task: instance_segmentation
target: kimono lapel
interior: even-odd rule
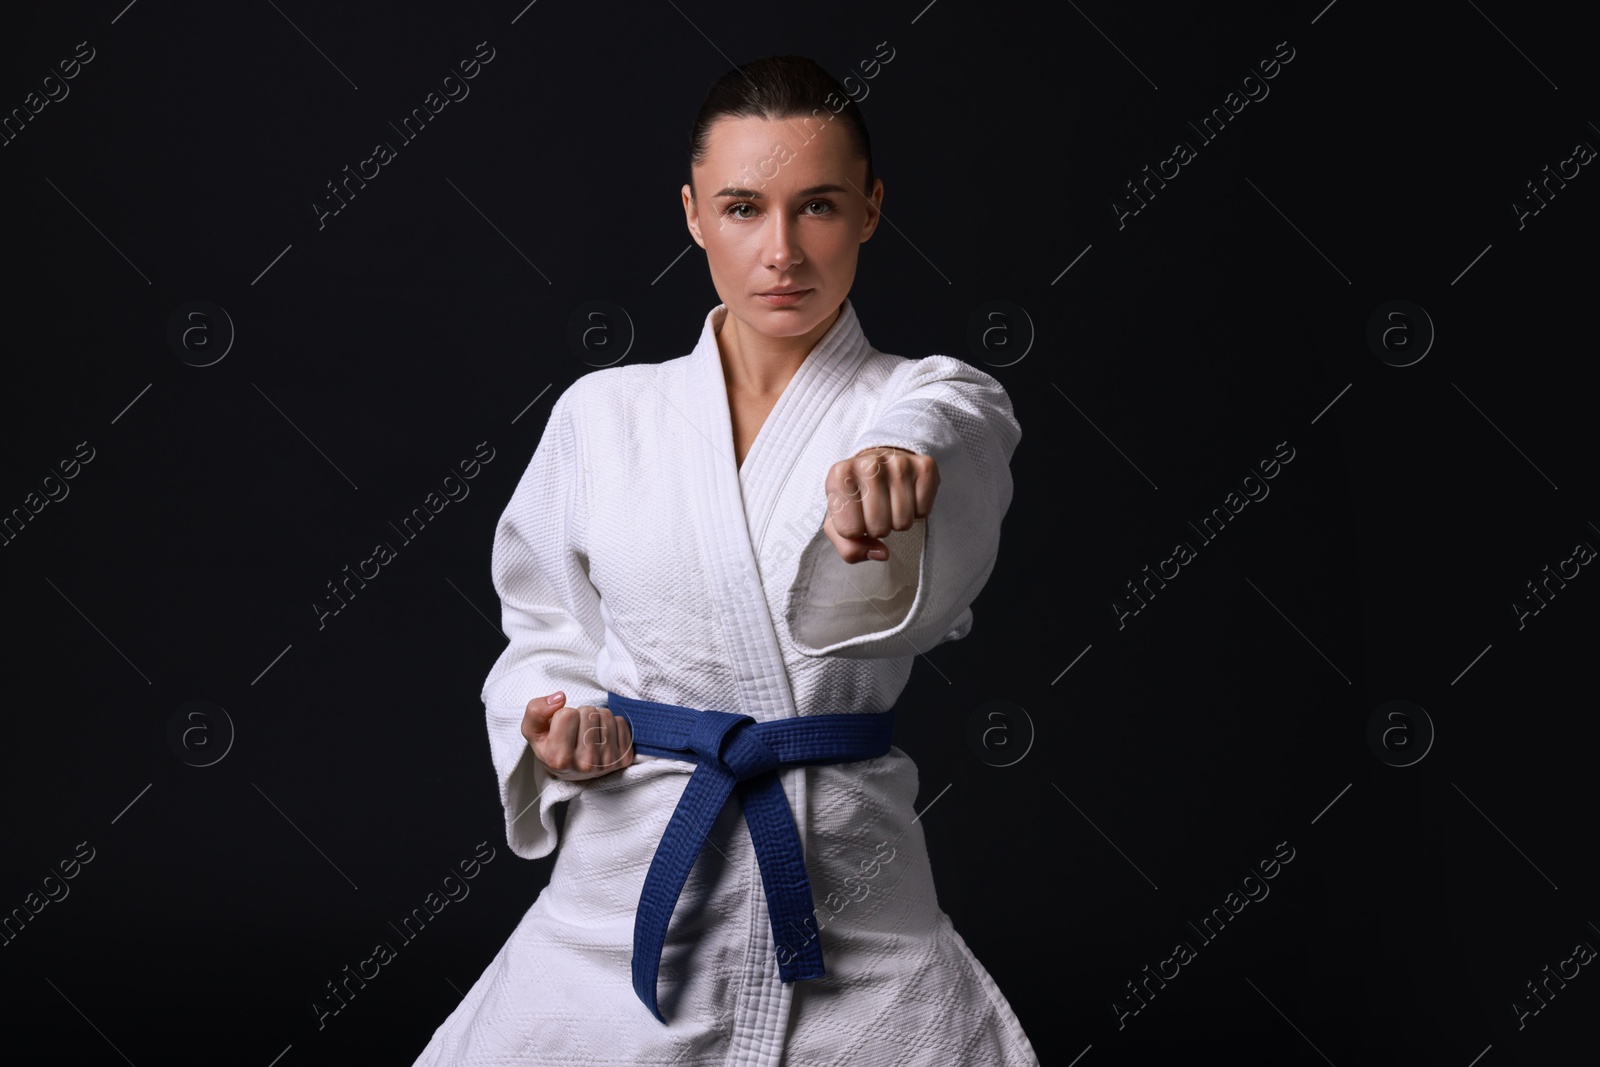
[[[746,519],[740,474],[734,452],[731,416],[714,328],[727,309],[719,304],[707,317],[698,344],[685,363],[683,410],[692,431],[680,438],[689,444],[681,458],[687,469],[689,499],[710,589],[738,686],[740,707],[716,709],[750,715],[761,722],[795,714],[795,703],[772,619],[764,596]]]
[[[773,408],[741,466],[736,462],[728,397],[715,331],[727,313],[725,304],[709,312],[697,346],[684,361],[682,408],[690,431],[678,436],[694,522],[710,588],[738,686],[740,708],[720,708],[767,721],[799,714],[767,596],[763,590],[757,548],[783,484],[795,467],[803,446],[869,350],[848,301],[834,324],[800,366]],[[782,1057],[794,987],[780,981],[774,967],[774,943],[768,921],[753,914],[767,907],[757,878],[752,879],[743,989],[731,1023],[729,1062],[756,1067],[775,1067]],[[806,768],[794,768],[782,774],[782,782],[802,845],[809,858],[810,790]]]
[[[762,721],[797,713],[768,600],[762,588],[757,549],[780,492],[803,447],[870,349],[848,300],[836,321],[803,361],[765,421],[741,468],[735,458],[728,396],[715,331],[727,313],[725,304],[708,313],[698,345],[686,360],[684,412],[694,431],[684,437],[689,446],[685,455],[692,507],[702,552],[736,672],[743,706],[734,710]],[[825,505],[820,484],[817,488],[819,517]]]
[[[767,418],[740,469],[749,533],[758,558],[776,503],[802,451],[845,386],[854,377],[870,348],[848,299],[838,317],[797,370]],[[812,488],[819,519],[826,506],[821,483]]]

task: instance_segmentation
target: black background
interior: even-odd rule
[[[0,102],[7,114],[84,40],[95,57],[1,152],[7,328],[0,511],[11,515],[86,440],[95,458],[0,549],[6,598],[3,912],[10,914],[83,841],[95,858],[0,949],[10,1035],[45,1035],[52,1060],[79,1063],[409,1063],[503,943],[550,873],[507,850],[478,691],[503,643],[488,569],[492,532],[561,389],[600,363],[566,342],[574,310],[594,299],[626,309],[635,363],[686,354],[716,296],[679,207],[688,125],[709,84],[736,61],[798,51],[844,78],[887,43],[895,56],[862,86],[888,222],[865,248],[852,299],[877,349],[968,358],[1004,382],[1023,428],[1002,550],[968,638],[928,652],[902,698],[897,743],[915,758],[941,904],[1007,995],[1045,1064],[1154,1063],[1199,1056],[1239,1064],[1546,1064],[1592,1041],[1600,980],[1586,968],[1520,1028],[1512,1001],[1599,931],[1593,864],[1593,583],[1586,567],[1520,629],[1512,598],[1599,533],[1590,380],[1596,181],[1586,166],[1520,227],[1511,203],[1582,141],[1598,145],[1591,45],[1568,8],[1521,5],[1179,4],[818,4],[743,8],[701,3],[172,4],[114,1],[9,14]],[[1282,441],[1295,451],[1270,488],[1120,630],[1111,603]],[[312,603],[485,440],[496,458],[396,561],[320,630]],[[484,40],[495,53],[478,78],[321,230],[311,203]],[[497,856],[439,918],[320,1030],[311,1004],[485,840]],[[1421,306],[1438,335],[1420,362],[1395,367],[1367,342],[1369,318],[1393,299]],[[173,314],[194,299],[221,305],[237,334],[225,359],[197,368],[166,340]],[[1369,719],[1391,699],[1422,706],[1435,734],[1420,761],[1393,767],[1367,742]],[[192,699],[222,707],[237,734],[220,762],[190,767],[167,737],[173,715]],[[1212,944],[1190,930],[1283,841],[1295,856]],[[1282,43],[1294,56],[1211,144],[1189,130]],[[1121,228],[1111,202],[1182,138],[1198,156]],[[1112,1008],[1183,939],[1198,955],[1137,1015]],[[1013,766],[967,741],[988,700],[1025,708],[1007,719]],[[1026,309],[1007,321],[1009,346],[969,348],[972,316],[994,299]],[[1394,737],[1390,760],[1414,760],[1428,731],[1415,713]],[[1406,318],[1389,359],[1413,359],[1428,329]]]

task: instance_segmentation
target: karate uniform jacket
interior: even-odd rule
[[[715,333],[728,309],[716,306],[691,354],[657,364],[620,365],[583,375],[555,401],[540,442],[497,527],[491,564],[508,642],[481,691],[512,851],[543,858],[558,846],[553,807],[568,804],[552,877],[485,971],[435,1033],[415,1067],[521,1064],[1008,1067],[1039,1062],[1004,996],[939,908],[916,810],[917,767],[898,747],[877,759],[780,771],[804,849],[816,924],[794,938],[820,937],[825,977],[780,983],[775,942],[755,856],[736,796],[722,811],[677,902],[659,969],[660,1023],[636,997],[630,979],[635,906],[660,837],[695,764],[641,755],[626,769],[579,783],[548,777],[519,730],[530,699],[564,690],[568,707],[605,706],[607,693],[767,719],[810,714],[923,710],[895,705],[918,655],[971,630],[972,604],[991,573],[1012,488],[1008,464],[1021,435],[1008,396],[994,377],[943,355],[914,360],[873,349],[849,300],[778,398],[742,464],[735,462],[729,401]],[[930,516],[886,537],[890,559],[845,565],[823,531],[828,467],[871,446],[894,446],[935,457],[941,481]]]

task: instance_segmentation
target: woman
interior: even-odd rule
[[[990,574],[1012,488],[1007,465],[1021,435],[1005,392],[991,376],[948,356],[911,360],[873,350],[848,299],[860,246],[876,230],[882,198],[863,118],[837,82],[811,60],[780,56],[732,70],[714,86],[694,122],[684,214],[720,297],[692,354],[659,364],[612,367],[580,377],[555,403],[541,441],[497,528],[492,567],[509,642],[482,690],[512,851],[533,859],[557,847],[553,805],[569,804],[553,876],[505,945],[422,1053],[418,1066],[479,1064],[1037,1064],[1033,1051],[1003,996],[939,909],[916,813],[917,769],[887,738],[893,708],[918,653],[969,632],[972,602]]]

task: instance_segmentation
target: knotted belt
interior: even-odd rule
[[[629,722],[635,752],[697,763],[666,827],[646,877],[636,913],[632,974],[635,993],[659,1021],[666,1022],[657,1005],[657,977],[669,923],[685,882],[714,823],[732,792],[737,791],[759,865],[775,942],[782,944],[785,930],[807,931],[814,906],[800,838],[778,773],[782,768],[800,765],[857,761],[884,756],[891,747],[892,713],[810,715],[757,723],[751,716],[634,699],[607,692],[609,709]],[[784,983],[825,975],[819,939],[811,937],[788,959],[779,953],[779,976]]]

